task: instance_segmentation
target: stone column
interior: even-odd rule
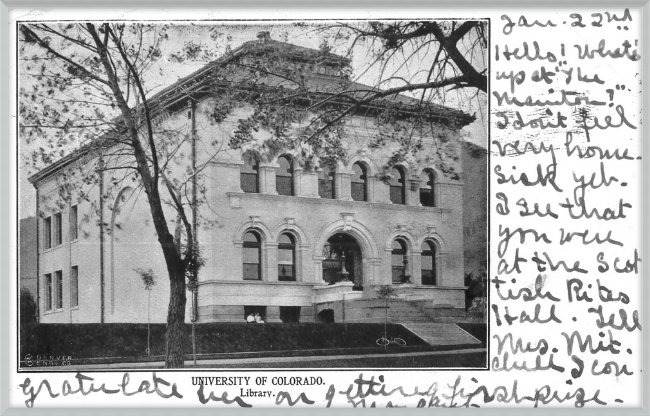
[[[436,181],[433,187],[434,191],[434,206],[437,207],[445,207],[450,205],[444,199],[442,196],[443,185],[440,182]]]
[[[421,250],[417,249],[413,249],[409,255],[409,259],[411,279],[411,283],[418,285],[422,285],[421,264]]]
[[[438,252],[436,260],[436,286],[449,286],[445,279],[446,277],[444,272],[447,270],[447,257],[448,257],[446,252]]]
[[[234,261],[233,263],[234,267],[231,269],[227,268],[225,269],[231,271],[232,275],[221,276],[221,279],[226,280],[243,280],[243,263],[240,261]],[[242,258],[243,254],[243,241],[239,240],[234,242],[236,253],[238,253],[240,257],[238,258]],[[222,273],[216,273],[215,276],[219,277]]]
[[[390,199],[390,189],[388,185],[376,178],[371,178],[369,182],[373,183],[372,184],[373,193],[372,198],[372,202],[387,204],[392,204],[392,201]]]
[[[321,256],[314,256],[313,259],[314,271],[313,278],[313,282],[318,283],[325,285],[327,284],[323,279],[322,262],[325,258]]]
[[[346,172],[336,172],[335,177],[335,191],[336,199],[344,200],[348,201],[352,201],[351,192],[351,174]]]
[[[385,259],[383,263],[382,272],[378,280],[377,284],[382,285],[392,284],[392,248],[384,248],[384,259]]]
[[[300,193],[296,192],[296,195],[303,196],[303,197],[320,198],[318,186],[318,173],[313,170],[301,170],[300,174],[296,173],[296,177],[299,178],[300,186]]]
[[[259,166],[260,184],[260,188],[259,190],[261,194],[277,195],[276,186],[276,180],[275,176],[276,172],[276,164],[264,164],[260,163]]]
[[[364,258],[363,261],[364,278],[363,287],[363,298],[376,298],[377,294],[375,290],[378,285],[387,284],[382,280],[384,275],[382,267],[383,262],[381,258]]]
[[[271,323],[281,323],[280,315],[279,306],[267,306],[266,309],[266,322]]]
[[[407,192],[406,205],[421,206],[419,189],[420,183],[420,179],[410,179],[407,184]]]
[[[262,279],[266,281],[278,281],[278,270],[277,266],[278,250],[278,242],[268,242],[265,244],[266,252],[266,264],[264,264],[266,272]]]
[[[304,173],[304,169],[300,167],[294,166],[297,164],[294,160],[293,175],[292,180],[293,196],[302,196],[303,192],[303,186],[302,182]]]
[[[309,245],[304,244],[296,246],[295,253],[294,266],[297,274],[296,279],[297,282],[306,282],[311,281],[308,272],[306,259],[309,253]]]

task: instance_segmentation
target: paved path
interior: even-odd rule
[[[435,346],[458,345],[470,345],[474,344],[478,345],[482,342],[458,326],[452,323],[431,323],[413,322],[411,323],[403,323],[401,324],[431,345]]]
[[[276,357],[242,358],[197,360],[197,368],[218,368],[222,366],[241,368],[250,368],[260,364],[269,368],[269,364],[277,363],[278,367],[284,367],[288,364],[305,363],[304,367],[309,369],[309,362],[315,362],[338,361],[366,359],[406,358],[429,357],[448,355],[458,355],[482,353],[486,352],[485,348],[475,348],[458,350],[444,351],[384,354],[344,355],[322,356]],[[136,370],[153,370],[164,368],[164,362],[142,362],[136,363],[92,364],[61,367],[39,367],[29,368],[30,371],[91,371],[131,369]],[[193,360],[187,360],[185,364],[186,370],[194,367]],[[298,369],[300,366],[294,365]]]

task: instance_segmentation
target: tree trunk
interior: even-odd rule
[[[170,280],[170,298],[168,312],[166,334],[166,351],[165,368],[184,368],[184,355],[183,348],[186,298],[185,277],[182,265],[179,263],[172,271],[172,267],[168,267]]]

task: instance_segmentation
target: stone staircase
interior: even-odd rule
[[[388,307],[388,322],[394,323],[415,322],[442,322],[464,317],[464,309],[454,308],[450,305],[434,305],[431,301],[421,300],[408,300],[397,298],[389,300]],[[344,313],[342,303],[338,305],[341,309],[341,313],[345,315],[345,322],[383,322],[386,318],[386,301],[379,299],[373,299],[361,298],[363,299],[348,300],[345,302]]]
[[[450,321],[457,320],[465,316],[463,309],[454,308],[450,305],[434,305],[431,301],[419,300],[408,300],[398,298],[389,300],[388,307],[388,322],[397,324],[401,324],[431,345],[441,346],[446,345],[481,344],[480,341]],[[379,299],[363,299],[347,300],[344,308],[342,302],[337,305],[340,309],[342,319],[346,322],[382,323],[386,318],[386,301]]]
[[[480,345],[481,342],[458,326],[452,323],[420,323],[415,322],[411,323],[402,323],[402,325],[431,345],[442,346],[452,345],[471,344]]]

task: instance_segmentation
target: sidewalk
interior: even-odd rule
[[[345,361],[384,361],[441,357],[448,355],[460,356],[474,354],[486,354],[486,348],[473,348],[458,350],[381,354],[314,356],[276,357],[237,358],[227,359],[212,359],[198,360],[195,368],[193,360],[185,361],[185,370],[207,368],[234,368],[238,369],[253,368],[282,368],[286,367],[305,368],[311,368],[310,363],[318,367],[325,367],[330,361],[329,366],[336,368],[345,367]],[[164,362],[123,363],[74,365],[62,367],[56,367],[56,371],[68,371],[137,370],[142,371],[164,369]],[[32,371],[38,371],[53,372],[53,367],[34,367],[27,370]]]

